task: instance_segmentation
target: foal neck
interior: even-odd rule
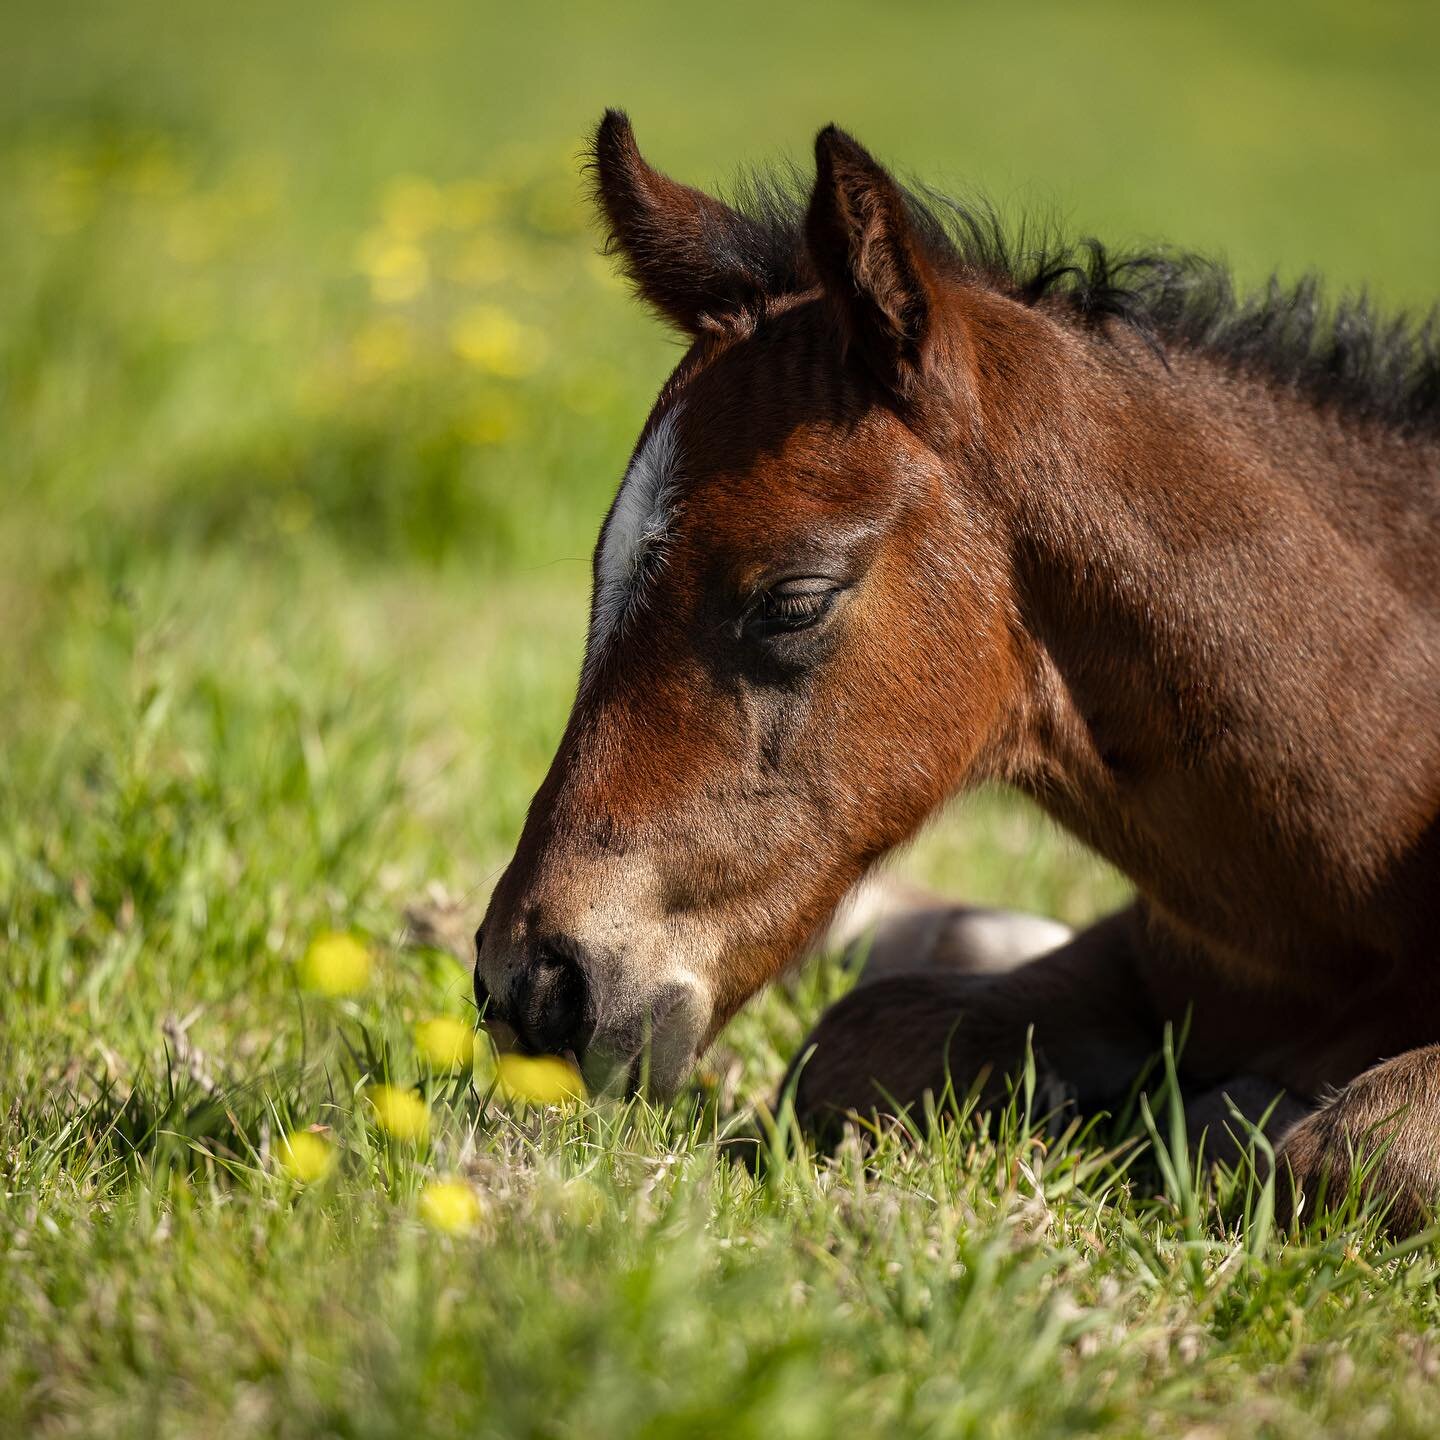
[[[1386,432],[1365,431],[1190,352],[1161,362],[1132,337],[1091,338],[1035,316],[1038,357],[1025,382],[979,386],[986,463],[1009,536],[1017,624],[1027,681],[1006,775],[1133,879],[1153,906],[1208,943],[1239,955],[1409,950],[1440,908],[1433,883],[1440,773],[1440,631],[1433,599],[1440,585],[1436,449]]]

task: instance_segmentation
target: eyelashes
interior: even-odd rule
[[[746,618],[745,631],[751,638],[763,640],[807,630],[817,625],[828,615],[842,587],[829,580],[809,577],[782,583],[763,593],[752,604]]]

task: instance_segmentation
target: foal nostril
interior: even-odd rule
[[[594,1026],[590,992],[584,971],[570,944],[543,944],[533,961],[517,979],[511,994],[510,1017],[522,1044],[537,1054],[557,1054],[568,1050],[582,1056]]]

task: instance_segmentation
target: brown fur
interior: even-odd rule
[[[1344,1087],[1338,1095],[1290,1130],[1284,1147],[1302,1220],[1324,1196],[1333,1201],[1344,1197],[1355,1165],[1374,1171],[1373,1188],[1388,1205],[1387,1221],[1392,1231],[1410,1233],[1433,1220],[1440,1191],[1440,1046],[1426,1046],[1370,1068]]]
[[[1434,438],[1350,411],[1198,345],[1171,344],[1162,359],[1145,333],[1044,302],[1027,303],[938,259],[903,191],[841,131],[822,131],[802,257],[782,284],[752,261],[764,239],[757,222],[660,176],[641,160],[625,120],[611,114],[596,139],[597,194],[638,289],[692,339],[645,432],[671,415],[684,460],[675,522],[616,643],[594,662],[483,930],[476,981],[494,1010],[547,1037],[562,1010],[566,1043],[628,1063],[652,1021],[671,1085],[728,1016],[806,945],[853,883],[957,790],[987,779],[1014,784],[1132,878],[1135,907],[1010,974],[897,978],[844,1002],[822,1020],[799,1090],[807,1115],[914,1102],[950,1069],[962,1090],[979,1070],[1010,1067],[1031,1024],[1047,1063],[1074,1093],[1101,1101],[1124,1087],[1168,1021],[1193,1011],[1186,1075],[1202,1087],[1249,1075],[1305,1098],[1362,1079],[1296,1132],[1288,1151],[1303,1176],[1339,1163],[1338,1144],[1398,1086],[1370,1066],[1440,1038],[1440,615],[1440,458]],[[792,576],[819,576],[842,587],[812,628],[776,637],[753,624]],[[1440,1168],[1407,1140],[1379,1173],[1416,1196],[1440,1190]],[[1416,1060],[1397,1072],[1417,1117],[1440,1103],[1434,1065]]]

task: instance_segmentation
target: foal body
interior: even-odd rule
[[[1189,354],[1161,366],[1133,341],[1126,354],[1076,355],[1094,343],[1030,310],[1017,317],[995,300],[994,336],[1023,326],[1035,393],[984,383],[1003,368],[978,349],[975,363],[991,495],[1016,540],[1016,651],[1024,675],[986,777],[1011,782],[1136,882],[1135,904],[1005,974],[973,974],[973,954],[916,956],[916,972],[877,981],[831,1009],[808,1042],[796,1100],[810,1118],[941,1092],[948,1074],[961,1092],[985,1065],[1002,1077],[1020,1056],[1030,1027],[1042,1063],[1083,1104],[1122,1095],[1170,1022],[1187,1027],[1182,1073],[1197,1093],[1238,1083],[1263,1104],[1287,1091],[1276,1118],[1293,1123],[1331,1090],[1351,1086],[1290,1136],[1288,1151],[1301,1168],[1344,1170],[1343,1155],[1317,1152],[1319,1135],[1339,1136],[1331,1151],[1408,1106],[1391,1166],[1406,1152],[1406,1132],[1420,1132],[1429,1168],[1405,1180],[1408,1192],[1433,1200],[1440,1175],[1440,1047],[1440,995],[1440,446],[1353,423]],[[1053,439],[1039,472],[1023,424],[1042,405]],[[903,970],[895,939],[877,939],[881,968]],[[1083,396],[1065,395],[1067,376],[1083,376]]]
[[[1338,1181],[1377,1121],[1393,1122],[1377,1184],[1399,1197],[1397,1223],[1414,1225],[1440,1192],[1440,366],[1432,329],[1379,328],[1360,305],[1321,316],[1307,288],[1241,305],[1202,263],[1067,252],[1017,262],[983,216],[940,217],[833,127],[818,137],[816,184],[803,210],[773,193],[742,213],[649,167],[623,116],[611,111],[595,137],[596,195],[636,289],[691,341],[651,415],[597,545],[589,645],[572,716],[477,939],[476,1001],[533,1050],[573,1051],[597,1083],[620,1072],[672,1090],[723,1023],[814,936],[869,869],[959,789],[990,780],[1018,787],[1135,882],[1135,904],[1041,954],[1037,930],[1000,965],[942,913],[885,932],[954,955],[868,984],[822,1017],[794,1092],[807,1120],[906,1103],[1019,1061],[1030,1029],[1047,1069],[1083,1103],[1123,1094],[1171,1022],[1188,1022],[1184,1077],[1196,1092],[1236,1083],[1291,1095],[1285,1152],[1307,1194],[1327,1171]]]

